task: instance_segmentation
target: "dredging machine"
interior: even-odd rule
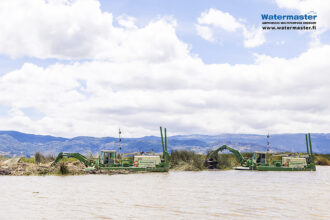
[[[63,152],[59,153],[57,157],[51,166],[55,166],[63,157],[75,158],[85,165],[86,171],[95,169],[106,170],[124,170],[137,171],[160,172],[167,172],[169,169],[169,156],[167,148],[167,138],[166,127],[164,131],[165,138],[163,138],[163,130],[161,126],[160,129],[161,138],[163,155],[153,155],[143,154],[138,155],[133,153],[125,155],[133,155],[133,159],[130,157],[126,157],[115,150],[101,150],[101,151],[97,159],[91,159],[79,153],[69,153]]]
[[[214,169],[218,168],[218,164],[217,157],[218,153],[224,151],[222,150],[227,150],[233,153],[235,157],[241,166],[239,167],[235,167],[235,169],[240,170],[247,170],[270,171],[316,171],[314,157],[312,149],[312,145],[310,133],[305,135],[306,141],[307,154],[297,154],[293,155],[285,154],[271,154],[268,152],[254,152],[251,158],[242,157],[244,156],[237,150],[227,146],[228,145],[224,145],[213,151],[208,154],[205,161],[205,166],[210,169]],[[280,159],[272,159],[274,158],[282,158]]]

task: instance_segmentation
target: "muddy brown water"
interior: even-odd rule
[[[24,177],[10,176],[0,176],[0,219],[276,219],[330,219],[330,167],[318,167],[316,172],[277,172],[237,171],[233,170],[225,171],[179,172],[119,175],[101,175],[67,176],[63,177],[55,176],[28,176]]]

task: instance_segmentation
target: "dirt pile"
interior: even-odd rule
[[[52,162],[36,163],[30,158],[12,158],[8,159],[0,159],[0,175],[25,176],[34,175],[32,176],[45,175],[74,175],[97,174],[104,174],[108,175],[121,174],[127,174],[132,173],[132,171],[122,170],[94,170],[84,171],[85,167],[81,162],[73,158],[67,159],[59,163],[55,166],[51,166]],[[63,174],[63,168],[67,171]]]
[[[26,176],[31,175],[56,175],[60,174],[59,171],[58,166],[53,167],[51,166],[51,162],[43,163],[34,163],[34,161],[29,158],[28,159],[24,158],[11,158],[6,160],[2,159],[0,162],[0,175]],[[75,161],[71,162],[71,161],[67,163],[67,165],[69,169],[69,174],[73,175],[80,174],[81,172],[84,167],[79,161]]]

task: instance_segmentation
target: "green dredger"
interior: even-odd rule
[[[86,166],[86,171],[95,169],[110,170],[123,170],[138,171],[161,172],[167,172],[169,169],[169,156],[167,148],[167,140],[166,127],[164,130],[165,138],[163,138],[163,134],[162,127],[160,127],[163,155],[162,159],[160,155],[134,155],[133,159],[128,158],[124,158],[114,150],[102,150],[98,158],[94,160],[90,159],[79,153],[67,153],[63,152],[59,153],[57,157],[51,166],[55,166],[63,157],[69,157],[76,158]]]
[[[217,168],[218,161],[216,160],[218,152],[220,152],[224,150],[228,150],[234,154],[237,160],[241,165],[241,167],[237,167],[234,169],[241,170],[248,170],[271,171],[315,171],[316,169],[314,160],[314,156],[312,150],[312,146],[310,134],[306,135],[306,139],[307,155],[301,155],[291,156],[280,154],[281,155],[272,154],[272,155],[266,152],[254,152],[252,158],[245,158],[241,155],[239,151],[224,145],[208,154],[205,162],[205,166],[211,169]],[[281,160],[273,160],[274,157],[281,157]]]

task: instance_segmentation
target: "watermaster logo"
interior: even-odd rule
[[[261,14],[262,22],[262,29],[265,30],[316,30],[316,22],[317,16],[316,12],[312,11],[311,11],[306,14],[294,14],[296,15],[290,14],[286,15],[280,14]]]
[[[317,15],[306,14],[302,15],[282,15],[272,14],[274,15],[266,14],[261,14],[262,20],[315,20],[317,16]],[[309,13],[311,13],[310,11]]]

